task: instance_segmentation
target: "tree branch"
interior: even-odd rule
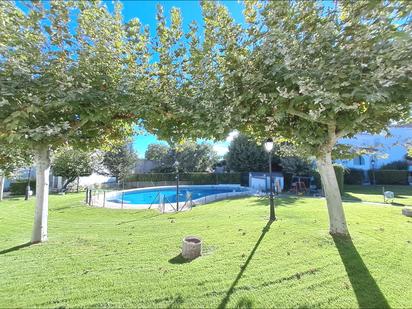
[[[287,113],[301,118],[312,122],[317,122],[322,124],[329,125],[330,123],[326,121],[321,121],[323,120],[316,119],[307,114],[303,112],[297,111],[291,107],[289,107],[286,111]]]
[[[342,130],[336,132],[336,135],[337,139],[342,138],[346,135],[352,132],[351,131],[351,130],[346,129],[342,129]],[[359,119],[354,120],[354,123],[359,123],[363,121],[367,118],[367,115],[363,114],[363,115],[358,118]]]

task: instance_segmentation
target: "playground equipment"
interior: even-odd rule
[[[312,177],[300,176],[293,176],[292,179],[290,191],[291,192],[295,193],[297,195],[303,195],[307,193],[311,187],[311,185]]]

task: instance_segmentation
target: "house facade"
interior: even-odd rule
[[[406,156],[408,152],[408,148],[412,146],[412,124],[402,126],[398,126],[390,127],[388,136],[384,133],[373,135],[374,134],[362,133],[357,135],[353,138],[345,138],[340,140],[339,143],[352,146],[355,149],[365,153],[359,155],[352,159],[344,160],[336,160],[337,163],[340,163],[347,168],[359,169],[366,171],[374,169],[378,169],[384,165],[395,161],[406,160]],[[409,165],[409,169],[412,173],[412,165]]]

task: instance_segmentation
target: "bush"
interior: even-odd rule
[[[285,173],[285,172],[283,173],[284,179],[284,189],[285,191],[289,191],[291,187],[292,177],[293,179],[293,174],[289,173]]]
[[[364,171],[359,169],[346,169],[344,175],[344,184],[353,185],[362,185],[363,181],[363,177]]]
[[[343,166],[338,164],[335,164],[333,165],[339,188],[341,194],[343,194],[344,190],[344,168]],[[321,177],[318,171],[314,171],[312,174],[312,175],[314,178],[314,183],[318,189],[322,187]]]
[[[379,169],[381,170],[408,170],[408,164],[406,160],[398,160],[400,161],[395,161],[384,165]]]
[[[312,175],[314,179],[314,183],[318,189],[322,187],[322,184],[320,175],[318,171],[314,171],[312,174]]]
[[[12,195],[25,195],[27,183],[27,181],[19,181],[10,184],[10,191]],[[37,183],[33,180],[30,181],[30,186],[32,191],[35,192],[36,184]]]
[[[341,194],[343,194],[344,190],[344,168],[343,166],[338,164],[334,164],[334,168],[336,176],[340,191]]]
[[[375,170],[375,176],[376,184],[381,185],[408,185],[408,178],[409,172],[405,170],[406,171],[398,170]],[[369,177],[371,181],[372,183],[373,181],[373,171],[369,171]]]
[[[241,173],[225,173],[219,174],[202,172],[194,173],[180,173],[178,178],[182,181],[192,182],[194,184],[241,184]],[[132,182],[151,182],[174,181],[177,174],[173,173],[147,173],[145,174],[135,174],[129,177],[128,177],[127,181]]]

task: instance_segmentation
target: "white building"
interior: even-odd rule
[[[266,192],[269,190],[270,186],[270,177],[269,173],[259,172],[250,172],[249,175],[249,187],[262,192]],[[275,192],[279,192],[283,191],[284,187],[284,178],[282,173],[277,172],[273,172],[272,175],[272,182],[273,188]]]
[[[90,186],[97,185],[109,182],[114,182],[115,178],[111,176],[107,176],[94,173],[88,176],[79,177],[79,181],[78,183],[80,188],[82,188]],[[4,190],[8,191],[11,183],[15,181],[23,182],[28,180],[30,170],[30,179],[35,181],[36,177],[36,172],[34,166],[30,169],[22,169],[17,172],[14,179],[6,179]],[[63,177],[58,176],[54,176],[51,169],[49,179],[49,192],[59,192],[62,188],[64,181]],[[71,185],[76,186],[77,184],[77,180]]]
[[[408,147],[412,147],[412,124],[402,126],[389,127],[389,136],[384,133],[375,135],[364,133],[359,134],[352,138],[345,138],[340,140],[339,143],[352,146],[354,149],[363,150],[368,154],[363,154],[349,160],[337,160],[337,162],[348,168],[360,169],[366,171],[373,168],[378,169],[384,165],[395,161],[404,160],[408,151]],[[412,166],[409,166],[409,170],[412,171]]]

